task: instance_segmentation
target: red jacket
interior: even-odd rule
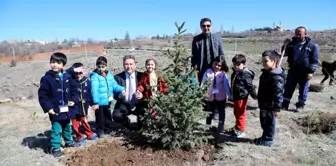
[[[150,84],[150,76],[148,72],[144,72],[140,79],[138,88],[137,89],[142,93],[145,98],[148,98],[152,96],[152,90],[148,87]],[[169,92],[168,91],[168,85],[163,78],[158,76],[158,92],[165,93]]]

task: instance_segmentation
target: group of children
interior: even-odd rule
[[[47,71],[45,75],[41,78],[40,85],[38,90],[39,102],[44,112],[49,115],[52,127],[51,130],[51,146],[50,151],[56,159],[63,156],[61,149],[63,136],[64,142],[64,147],[79,147],[86,142],[87,139],[92,140],[96,140],[105,136],[113,131],[112,121],[111,106],[114,101],[114,93],[126,96],[125,88],[117,84],[112,73],[108,70],[106,57],[102,56],[96,60],[96,69],[90,73],[90,79],[84,76],[86,75],[83,64],[78,62],[73,64],[69,69],[65,70],[64,67],[67,63],[67,58],[65,54],[58,52],[51,54],[50,61],[51,70]],[[153,57],[146,60],[146,71],[139,82],[139,87],[137,87],[136,98],[140,99],[144,98],[155,97],[158,92],[168,92],[168,87],[163,78],[158,75],[156,71],[157,66],[157,62]],[[92,131],[87,119],[89,105],[95,113],[96,133]],[[80,124],[83,126],[85,135],[80,132]],[[72,134],[76,134],[76,139],[73,141]],[[158,84],[160,88],[147,88],[150,87],[156,87]]]
[[[41,78],[39,91],[38,89],[39,102],[44,112],[48,114],[52,125],[51,134],[51,152],[55,158],[64,156],[61,150],[62,142],[62,135],[64,140],[64,147],[79,147],[88,140],[96,140],[112,132],[112,111],[110,107],[114,100],[114,93],[126,96],[125,88],[117,84],[112,74],[107,68],[107,59],[103,56],[99,57],[96,62],[96,69],[90,73],[90,79],[84,76],[86,75],[83,64],[78,62],[73,64],[69,69],[63,70],[67,62],[67,57],[62,53],[56,52],[50,56],[50,63],[51,69]],[[207,110],[213,113],[206,118],[206,124],[210,124],[216,109],[219,114],[219,119],[217,131],[221,133],[224,129],[226,100],[228,99],[234,102],[234,114],[236,118],[236,124],[230,132],[233,136],[240,138],[245,136],[246,114],[247,103],[249,95],[258,100],[260,111],[260,120],[263,131],[263,135],[257,140],[257,144],[261,145],[272,146],[275,130],[275,119],[278,115],[281,107],[283,90],[284,77],[283,70],[276,66],[280,56],[276,51],[266,51],[262,54],[264,67],[260,80],[258,95],[252,82],[255,74],[246,67],[246,57],[240,53],[232,58],[233,66],[234,71],[231,76],[231,88],[227,76],[228,68],[225,62],[215,59],[211,68],[205,72],[200,85],[205,87],[204,82],[210,82],[208,90],[207,105]],[[168,86],[165,80],[156,72],[157,68],[157,61],[153,58],[146,59],[146,69],[139,82],[135,96],[139,100],[145,98],[150,98],[155,97],[157,93],[168,93]],[[89,106],[95,111],[96,133],[91,130],[87,120],[88,110]],[[83,126],[85,135],[80,132],[80,123]],[[73,130],[77,139],[73,140],[72,135]],[[153,117],[155,117],[155,111],[151,109]]]
[[[231,76],[231,88],[226,73],[229,70],[225,61],[221,62],[219,58],[215,59],[212,64],[212,68],[206,70],[201,81],[201,86],[204,86],[205,81],[209,81],[208,94],[206,101],[206,108],[210,113],[205,122],[210,125],[216,110],[218,111],[219,117],[217,132],[219,133],[223,132],[225,119],[225,108],[227,99],[233,102],[233,112],[236,119],[236,123],[234,127],[227,132],[234,137],[240,138],[245,137],[246,115],[247,104],[249,96],[258,101],[258,106],[260,109],[260,123],[263,130],[263,133],[261,137],[256,139],[256,145],[272,146],[275,133],[275,119],[279,114],[283,100],[284,80],[284,70],[277,65],[280,56],[275,50],[267,50],[262,55],[263,67],[259,82],[258,94],[255,86],[253,84],[253,80],[255,75],[253,71],[249,70],[246,65],[246,57],[241,54],[236,55],[232,58],[233,68],[233,72]]]

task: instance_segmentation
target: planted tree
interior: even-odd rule
[[[175,39],[173,48],[163,52],[167,56],[174,62],[163,70],[163,77],[168,84],[169,88],[169,92],[159,94],[154,98],[149,99],[149,105],[153,105],[153,109],[156,113],[155,117],[152,116],[152,112],[148,109],[143,118],[143,127],[140,133],[145,136],[149,142],[158,144],[165,148],[191,148],[201,146],[208,142],[213,137],[207,132],[210,126],[200,123],[201,119],[207,116],[206,112],[203,111],[204,98],[207,90],[206,86],[199,87],[195,77],[196,74],[194,69],[189,69],[190,63],[190,54],[182,43],[183,33],[187,30],[183,30],[184,22],[179,26],[176,22],[175,24],[178,32],[175,35]]]

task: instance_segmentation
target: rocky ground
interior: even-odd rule
[[[14,67],[10,67],[9,63],[0,63],[0,92],[0,165],[156,165],[250,165],[336,165],[336,131],[326,134],[307,134],[307,127],[300,126],[299,122],[302,117],[309,116],[313,118],[314,112],[320,111],[335,114],[336,106],[336,86],[327,86],[323,92],[317,93],[310,92],[305,112],[300,113],[288,112],[281,112],[280,116],[277,121],[277,133],[274,146],[270,148],[256,146],[250,142],[255,138],[260,136],[262,131],[259,122],[259,111],[256,107],[257,103],[253,99],[249,100],[249,108],[247,116],[246,138],[238,140],[232,139],[222,135],[220,139],[220,146],[213,154],[208,156],[209,160],[204,159],[199,160],[196,154],[179,151],[165,152],[159,151],[155,152],[151,149],[140,149],[136,147],[123,145],[122,137],[111,137],[102,139],[97,142],[90,142],[83,148],[66,150],[67,157],[58,162],[52,156],[47,153],[50,124],[48,117],[42,111],[37,100],[37,90],[41,76],[49,69],[48,59],[30,62],[20,62]],[[139,70],[143,70],[145,59],[150,56],[159,54],[156,52],[119,50],[109,52],[109,67],[115,73],[122,71],[122,56],[126,54],[134,54],[137,58]],[[96,57],[90,54],[86,60],[84,53],[69,54],[69,65],[78,61],[83,62],[89,71],[93,69]],[[257,86],[258,72],[261,67],[258,63],[260,58],[259,54],[247,55],[249,68],[257,72],[255,82]],[[234,123],[234,118],[231,107],[227,107],[225,129],[233,127]],[[168,64],[170,60],[161,56],[157,56],[161,68]],[[234,51],[226,51],[226,58],[229,63],[234,53]],[[312,85],[318,83],[323,77],[317,74],[312,81]],[[94,116],[90,109],[89,121],[94,121]],[[292,102],[296,102],[298,93],[295,92]],[[77,159],[84,159],[86,163],[80,163]],[[207,153],[205,148],[202,157]],[[95,157],[91,160],[87,158]],[[150,160],[154,162],[146,162]]]

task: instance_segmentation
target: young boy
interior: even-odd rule
[[[234,56],[232,60],[234,67],[233,66],[234,71],[231,76],[231,89],[233,98],[234,106],[234,114],[236,119],[236,123],[235,127],[233,127],[231,132],[233,137],[234,136],[240,138],[245,137],[245,131],[244,133],[246,122],[246,110],[248,101],[248,97],[250,94],[253,99],[254,99],[258,98],[256,93],[255,88],[252,82],[254,78],[254,72],[249,70],[246,66],[246,60],[245,56],[241,54],[238,54]]]
[[[77,147],[81,145],[73,141],[71,134],[72,134],[72,130],[70,120],[72,113],[69,109],[73,105],[78,102],[78,90],[72,86],[73,82],[71,77],[68,73],[63,71],[64,66],[67,62],[67,57],[63,53],[57,52],[52,54],[50,58],[50,62],[51,70],[47,71],[45,75],[41,78],[40,85],[38,92],[39,102],[44,112],[49,114],[49,118],[51,122],[52,126],[51,133],[51,151],[52,155],[57,158],[64,156],[60,149],[61,147],[62,140],[61,133],[63,137],[65,142],[65,147]],[[75,68],[76,73],[81,71]]]
[[[76,113],[72,121],[73,128],[76,135],[76,141],[81,143],[85,143],[86,139],[93,140],[97,140],[98,138],[96,134],[90,129],[90,125],[88,124],[87,119],[89,105],[93,106],[92,105],[91,85],[91,81],[88,78],[83,75],[86,73],[83,72],[84,64],[78,62],[73,64],[71,68],[66,71],[71,74],[74,80],[74,86],[79,92],[79,96],[77,96],[79,99],[79,103],[76,103],[73,107],[69,107]],[[86,137],[80,132],[80,123],[83,126]],[[76,72],[72,69],[77,68],[82,70],[81,72]]]
[[[283,100],[284,80],[284,70],[280,67],[276,67],[278,61],[280,56],[276,51],[272,50],[266,50],[262,55],[262,60],[264,68],[260,77],[258,92],[258,106],[260,109],[260,123],[263,130],[262,137],[258,138],[256,142],[257,145],[272,146],[275,133],[275,122],[276,124],[275,118],[279,116],[279,114],[282,104]]]
[[[91,78],[91,92],[93,100],[93,104],[92,109],[95,110],[96,124],[96,131],[99,138],[105,137],[105,134],[111,133],[113,131],[112,126],[112,116],[110,106],[113,102],[113,93],[121,93],[125,98],[125,88],[119,85],[118,85],[110,71],[107,68],[107,59],[103,56],[99,56],[96,62],[96,69],[90,74]]]

